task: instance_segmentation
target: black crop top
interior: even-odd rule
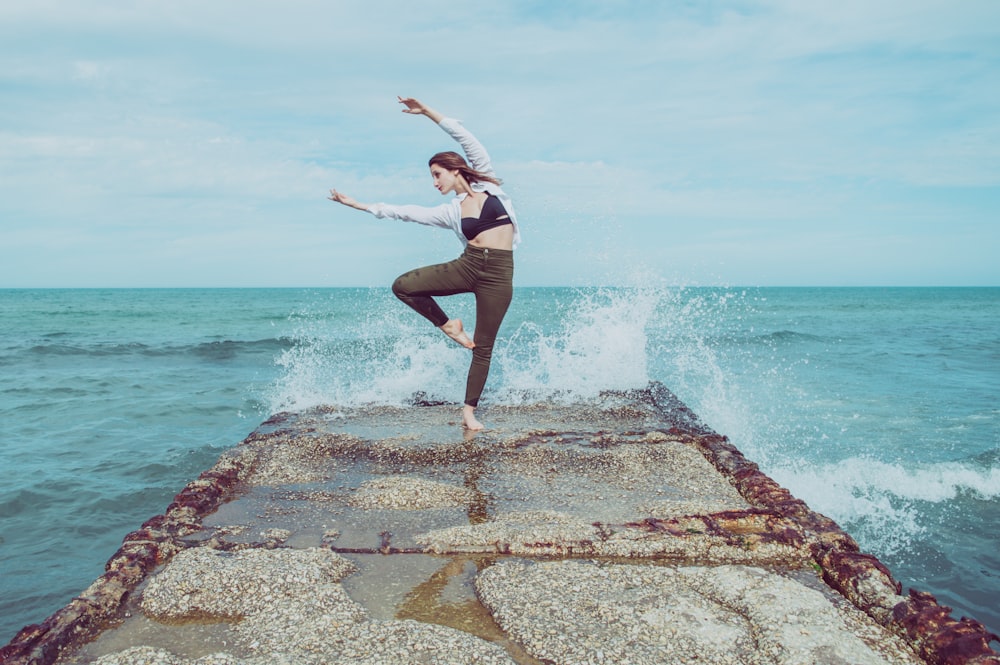
[[[501,201],[495,196],[489,193],[478,218],[465,216],[461,220],[462,231],[468,240],[472,240],[483,231],[507,224],[513,224]]]

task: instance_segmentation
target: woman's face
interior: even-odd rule
[[[433,181],[434,187],[439,190],[442,194],[446,194],[455,190],[456,185],[459,172],[458,170],[448,170],[437,164],[432,164],[430,170]]]

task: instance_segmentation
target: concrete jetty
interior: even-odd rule
[[[586,403],[551,402],[483,408],[488,430],[473,434],[459,428],[457,405],[331,407],[275,415],[178,494],[168,508],[128,535],[98,580],[53,617],[22,630],[0,653],[3,664],[196,665],[303,663],[546,663],[947,664],[1000,665],[991,634],[976,620],[955,618],[929,594],[911,590],[906,595],[888,570],[835,524],[767,477],[723,436],[713,432],[661,384],[642,390],[606,393]]]

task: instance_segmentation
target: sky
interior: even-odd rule
[[[462,247],[451,231],[386,220],[327,201],[332,186],[362,201],[439,205],[426,165],[431,154],[458,147],[431,120],[401,113],[396,95],[411,96],[462,122],[485,144],[514,204],[524,239],[516,254],[515,285],[849,286],[1000,285],[1000,3],[995,0],[687,0],[497,0],[493,2],[297,0],[5,0],[0,5],[0,287],[289,287],[384,286],[412,267],[454,259]]]

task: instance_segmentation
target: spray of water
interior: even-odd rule
[[[500,391],[504,399],[513,402],[544,399],[570,401],[591,398],[603,390],[621,390],[646,386],[649,381],[647,350],[648,329],[662,294],[656,291],[607,289],[573,291],[567,303],[551,303],[561,311],[555,322],[524,321],[503,345],[498,354],[502,384]]]
[[[468,366],[468,354],[418,318],[404,316],[407,312],[387,293],[380,291],[338,293],[333,298],[351,298],[346,308],[343,303],[319,302],[293,314],[294,328],[293,345],[278,356],[276,362],[283,370],[277,381],[268,389],[266,397],[273,411],[299,410],[321,405],[404,404],[420,393],[434,399],[448,400],[459,376],[463,378]]]
[[[457,401],[461,398],[470,355],[399,304],[370,293],[353,309],[364,314],[364,323],[355,324],[328,316],[322,303],[295,314],[294,345],[276,358],[283,371],[267,395],[273,410],[301,409],[322,404],[406,404],[417,394],[446,401]],[[596,289],[566,292],[566,299],[554,302],[543,298],[529,306],[511,326],[514,330],[497,341],[488,388],[492,401],[514,402],[552,399],[577,400],[596,395],[600,390],[642,387],[648,383],[647,332],[663,293],[628,290]]]

